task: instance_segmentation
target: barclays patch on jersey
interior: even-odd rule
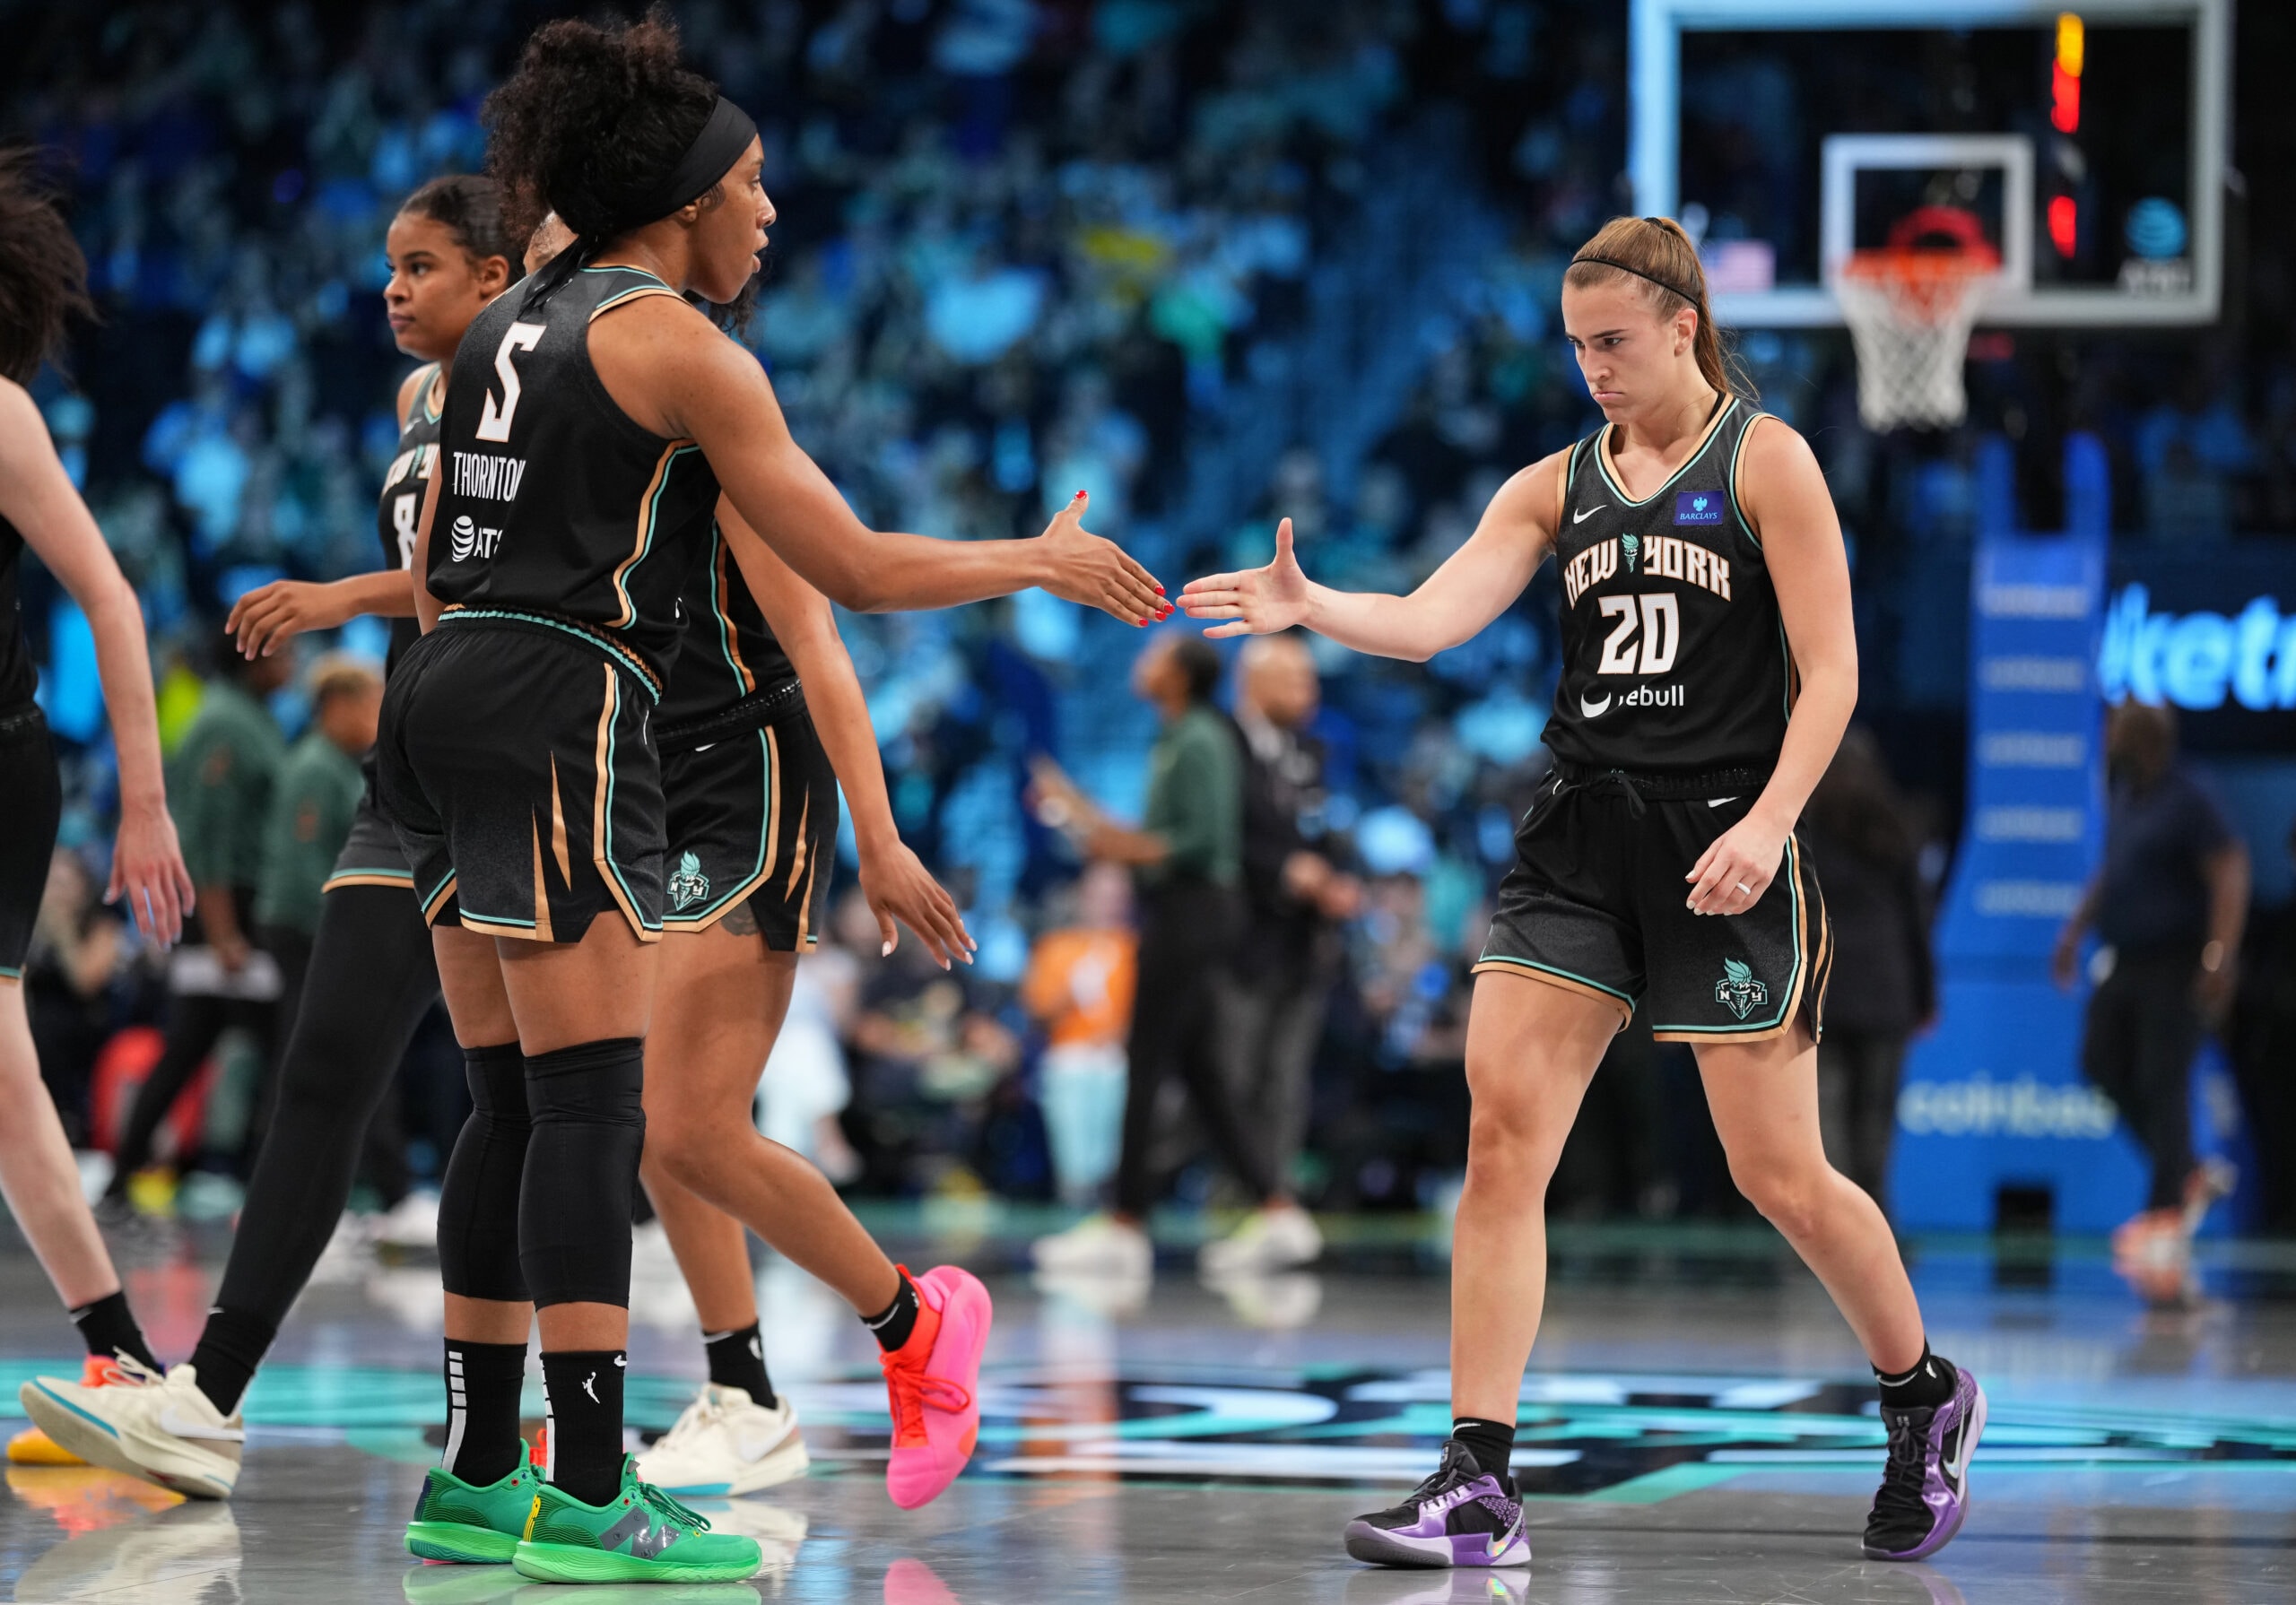
[[[1693,490],[1677,492],[1673,523],[1676,525],[1719,525],[1723,521],[1725,499],[1719,491]]]

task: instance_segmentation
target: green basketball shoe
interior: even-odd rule
[[[533,1508],[541,1477],[523,1458],[517,1469],[500,1480],[484,1486],[467,1483],[443,1469],[430,1470],[405,1534],[405,1548],[423,1560],[466,1563],[502,1563],[511,1560]]]
[[[752,1538],[711,1532],[709,1521],[637,1476],[634,1457],[625,1456],[619,1495],[605,1505],[592,1506],[546,1482],[535,1485],[531,1514],[511,1560],[516,1571],[528,1578],[554,1583],[739,1581],[753,1575],[762,1564],[760,1548]]]

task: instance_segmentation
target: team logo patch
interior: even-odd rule
[[[1674,520],[1675,525],[1718,525],[1723,522],[1724,497],[1718,491],[1683,491],[1677,493]]]
[[[690,850],[682,854],[677,868],[667,880],[666,888],[674,909],[681,911],[707,898],[709,889],[709,880],[702,871],[697,855]]]
[[[1620,545],[1625,566],[1629,573],[1635,573],[1637,568],[1641,543],[1639,535],[1631,531],[1621,535]]]
[[[1767,1004],[1770,996],[1766,985],[1753,976],[1750,967],[1735,959],[1724,960],[1725,977],[1715,985],[1715,1000],[1728,1009],[1743,1022],[1754,1009]]]

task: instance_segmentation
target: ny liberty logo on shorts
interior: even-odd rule
[[[1715,998],[1718,1002],[1731,1010],[1738,1019],[1744,1020],[1755,1008],[1766,1005],[1770,998],[1766,985],[1753,976],[1749,966],[1735,959],[1724,960],[1725,977],[1716,984]]]
[[[690,850],[682,854],[677,868],[668,879],[666,888],[674,910],[683,910],[709,897],[709,879],[702,872],[698,855]]]

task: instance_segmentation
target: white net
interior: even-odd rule
[[[1996,279],[1990,262],[1940,253],[1860,253],[1834,281],[1833,289],[1853,337],[1857,359],[1859,411],[1866,426],[1879,432],[1899,427],[1943,428],[1961,423],[1968,410],[1962,371],[1971,330],[1987,291]]]

